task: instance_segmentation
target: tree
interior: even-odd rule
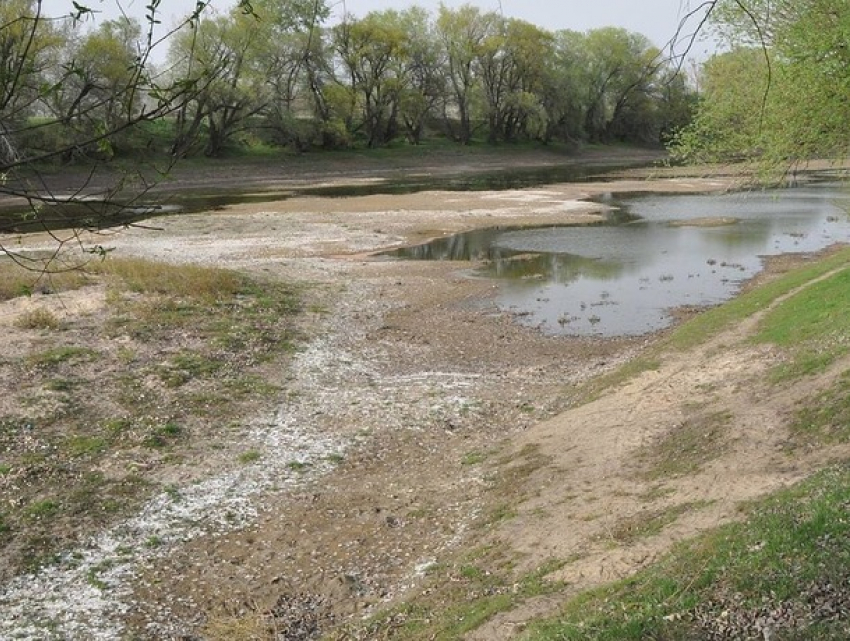
[[[185,156],[198,139],[202,124],[206,125],[205,155],[211,157],[220,155],[227,143],[246,119],[265,108],[264,78],[259,74],[251,74],[250,61],[252,45],[258,37],[255,15],[247,15],[237,8],[228,15],[202,17],[196,29],[178,34],[170,51],[171,66],[177,73],[177,77],[189,79],[198,89],[192,99],[183,103],[178,111],[176,134],[171,153],[177,157]]]
[[[382,146],[393,139],[396,133],[400,99],[407,81],[404,66],[401,62],[406,55],[407,40],[398,12],[390,10],[383,12],[371,12],[361,19],[347,19],[333,29],[334,46],[361,117],[368,147]]]
[[[445,66],[445,73],[450,89],[451,99],[445,103],[444,116],[447,128],[456,140],[467,145],[472,137],[471,102],[477,79],[474,68],[482,44],[487,37],[493,33],[493,28],[500,20],[499,15],[492,12],[483,14],[477,7],[467,4],[453,10],[441,5],[437,20],[437,32],[446,53]],[[459,131],[451,125],[456,117],[459,124]]]
[[[426,121],[432,116],[437,106],[446,101],[446,82],[442,72],[445,56],[440,49],[434,23],[424,9],[415,6],[399,14],[401,28],[405,34],[406,44],[404,66],[404,75],[406,82],[402,87],[400,99],[400,116],[403,122],[408,140],[411,144],[420,144]]]
[[[523,135],[529,135],[529,124],[537,115],[539,124],[545,122],[541,100],[545,67],[541,62],[552,58],[552,35],[529,23],[519,20],[511,19],[498,22],[498,30],[486,37],[480,45],[477,63],[485,97],[490,142],[499,140],[512,141]]]
[[[696,120],[677,137],[673,146],[674,153],[687,160],[720,160],[732,157],[752,159],[768,165],[782,165],[819,156],[830,157],[846,156],[850,147],[850,106],[846,97],[850,94],[850,2],[846,0],[775,0],[721,0],[710,3],[708,15],[735,48],[730,55],[719,57],[706,66],[707,87],[702,96]],[[724,91],[723,87],[740,87],[740,92]]]

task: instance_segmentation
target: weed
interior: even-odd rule
[[[36,308],[26,311],[19,315],[14,322],[15,326],[21,329],[39,329],[43,330],[50,329],[58,329],[60,326],[60,322],[57,316],[51,311],[42,307],[36,307]]]
[[[107,445],[107,440],[101,437],[75,435],[67,438],[66,443],[69,454],[73,457],[87,456],[99,453],[106,449]]]
[[[644,447],[637,453],[637,458],[644,466],[641,476],[646,480],[652,481],[669,479],[694,473],[707,463],[722,455],[728,447],[728,436],[732,413],[720,412],[698,414],[688,418],[665,434],[655,442]]]
[[[289,461],[286,466],[289,470],[297,472],[305,472],[310,466],[310,462],[296,461]]]
[[[132,420],[125,418],[118,419],[109,419],[104,423],[103,428],[112,435],[119,435],[128,431],[132,426]]]
[[[70,379],[57,378],[47,381],[45,384],[45,389],[56,392],[72,392],[78,384],[78,381]]]
[[[154,428],[145,438],[142,443],[145,447],[158,448],[165,447],[173,443],[179,437],[183,434],[183,429],[177,424],[173,422],[168,422],[160,426]]]
[[[486,454],[477,451],[473,451],[466,454],[462,457],[461,461],[461,465],[468,466],[478,465],[479,464],[486,460]]]
[[[25,508],[24,513],[29,519],[40,520],[53,516],[59,512],[59,505],[55,500],[45,499],[44,500],[36,501],[30,504]]]
[[[99,356],[99,353],[93,349],[73,346],[61,346],[38,353],[33,354],[27,358],[27,362],[33,366],[49,367],[73,361],[80,362],[90,362]]]
[[[257,450],[248,450],[248,451],[241,453],[238,458],[239,462],[243,464],[249,464],[258,461],[262,457],[261,453]]]

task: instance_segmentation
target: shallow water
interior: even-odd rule
[[[762,270],[764,256],[795,252],[813,252],[850,238],[850,193],[839,183],[822,183],[793,188],[717,195],[639,195],[602,198],[613,210],[608,221],[597,225],[481,230],[442,239],[398,254],[410,258],[488,261],[477,273],[500,281],[497,305],[516,314],[522,323],[535,326],[550,334],[617,336],[643,334],[669,326],[671,310],[678,307],[715,305],[736,295],[742,283]],[[706,226],[700,219],[713,219],[716,224]]]

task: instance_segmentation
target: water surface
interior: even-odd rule
[[[613,210],[607,221],[596,225],[481,230],[442,239],[398,253],[409,258],[487,261],[477,274],[499,280],[498,306],[516,313],[520,321],[552,334],[621,336],[643,334],[666,327],[672,322],[671,310],[678,307],[715,305],[736,295],[742,283],[762,270],[764,256],[795,252],[813,252],[850,238],[850,197],[841,183],[824,183],[792,188],[729,194],[695,195],[630,195],[603,199]]]

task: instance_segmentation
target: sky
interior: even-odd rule
[[[550,31],[569,29],[580,31],[607,26],[617,26],[646,35],[657,47],[666,48],[676,33],[682,19],[693,9],[702,4],[697,0],[442,0],[451,9],[470,3],[486,11],[500,11],[507,17],[522,19]],[[417,4],[436,15],[441,0],[330,0],[333,12],[332,22],[338,21],[345,12],[360,18],[372,10],[403,9]],[[82,4],[103,12],[103,17],[116,17],[115,5],[120,2],[129,15],[142,16],[148,0],[77,0]],[[162,0],[160,10],[164,23],[168,24],[191,11],[196,0]],[[68,14],[73,8],[72,0],[42,0],[47,13],[53,15]],[[710,43],[698,42],[688,56],[700,60],[707,58],[713,49]],[[234,0],[212,0],[209,5],[225,11]],[[682,33],[690,33],[697,25],[693,19]],[[685,45],[679,44],[675,52],[680,53]]]

